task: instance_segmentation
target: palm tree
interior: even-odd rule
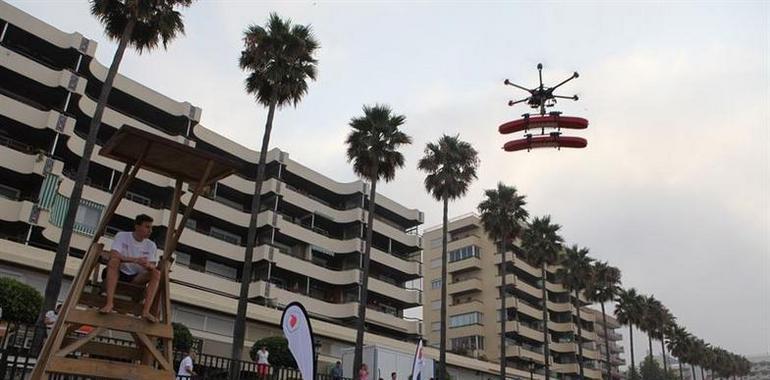
[[[646,333],[648,337],[649,351],[649,356],[651,359],[653,355],[652,346],[652,340],[656,333],[657,320],[656,316],[660,311],[663,306],[654,296],[643,296],[640,303],[642,312],[641,314],[641,318],[638,325],[640,329]]]
[[[635,365],[635,359],[633,337],[633,325],[639,323],[642,312],[641,309],[641,297],[633,287],[627,290],[620,288],[617,297],[617,305],[615,308],[614,313],[616,317],[621,324],[629,326],[630,351],[631,365],[631,373],[634,373]]]
[[[105,33],[109,39],[118,41],[118,46],[101,89],[94,114],[90,121],[88,134],[79,164],[65,217],[63,222],[61,236],[46,286],[44,303],[42,313],[53,309],[60,292],[64,269],[69,250],[75,222],[90,164],[90,160],[94,149],[101,122],[113,84],[126,49],[129,45],[140,53],[156,49],[160,43],[166,49],[168,44],[180,34],[184,34],[184,26],[181,14],[175,9],[189,7],[193,0],[158,0],[150,2],[135,0],[91,0],[90,11],[105,27]]]
[[[583,358],[583,349],[581,341],[582,337],[582,326],[581,313],[582,303],[579,298],[582,291],[586,289],[590,276],[593,259],[588,256],[589,250],[586,248],[579,248],[576,244],[571,247],[566,248],[561,258],[561,267],[557,272],[557,277],[561,279],[562,283],[567,290],[574,294],[574,298],[573,305],[577,312],[577,324],[578,332],[576,340],[578,347],[578,357],[579,373],[580,379],[584,379]]]
[[[667,374],[668,368],[668,363],[666,353],[665,343],[666,333],[670,330],[672,326],[675,326],[675,318],[668,310],[664,308],[663,312],[660,314],[660,318],[658,322],[658,336],[661,342],[661,350],[663,357],[663,364],[664,370]]]
[[[605,306],[605,302],[612,302],[615,298],[621,283],[621,273],[619,269],[611,266],[604,262],[597,262],[592,265],[591,276],[586,294],[589,301],[598,302],[601,306],[604,328],[605,354],[607,365],[607,378],[611,380],[611,369],[609,339],[607,325]]]
[[[405,116],[394,114],[390,107],[383,105],[363,106],[364,116],[352,118],[349,124],[352,128],[346,139],[348,162],[352,162],[354,171],[357,175],[371,184],[368,202],[368,218],[366,232],[366,244],[362,262],[362,273],[361,296],[359,302],[357,333],[353,368],[359,368],[362,362],[362,355],[368,293],[369,267],[375,209],[376,185],[381,178],[388,182],[394,179],[396,170],[404,166],[404,156],[397,149],[412,142],[411,138],[398,129],[405,123]]]
[[[257,217],[261,208],[261,192],[265,174],[266,158],[276,109],[289,105],[297,105],[308,90],[307,79],[316,80],[316,61],[314,54],[319,46],[309,26],[292,24],[291,20],[284,20],[273,12],[268,18],[266,26],[250,25],[244,32],[244,47],[239,60],[239,65],[248,75],[245,81],[246,92],[253,95],[258,103],[268,108],[268,112],[255,177],[255,186],[251,206],[251,216],[248,232],[237,312],[233,333],[234,340],[231,355],[232,360],[240,360],[245,334],[246,312],[249,288],[251,281],[253,252],[257,238]],[[230,377],[235,380],[239,375],[239,367],[233,364],[230,370]]]
[[[425,148],[423,157],[418,161],[418,169],[427,172],[424,182],[425,188],[435,199],[443,202],[442,257],[441,313],[439,373],[439,379],[443,379],[446,367],[447,274],[448,204],[450,200],[455,200],[466,194],[471,182],[477,178],[476,172],[479,165],[478,152],[468,143],[459,139],[459,135],[455,136],[444,135],[435,143],[428,143]]]
[[[679,366],[680,380],[684,380],[683,368],[683,364],[689,361],[688,357],[690,349],[690,335],[685,328],[674,324],[670,326],[667,334],[669,338],[667,343],[670,353],[677,358],[679,362]]]
[[[544,326],[543,332],[544,336],[544,350],[545,378],[550,380],[550,351],[549,346],[550,336],[548,326],[549,317],[548,308],[548,298],[546,286],[547,276],[547,266],[557,262],[562,248],[563,239],[558,233],[561,227],[559,224],[551,224],[550,215],[545,217],[535,218],[524,232],[522,238],[522,246],[526,252],[526,255],[533,264],[541,268],[542,310]]]
[[[501,327],[500,348],[501,368],[500,375],[502,380],[506,379],[506,343],[505,336],[507,315],[506,300],[506,264],[505,255],[507,244],[511,244],[520,235],[523,225],[529,216],[528,211],[523,207],[526,205],[525,196],[519,195],[515,187],[507,186],[499,182],[496,189],[485,190],[485,197],[479,204],[477,208],[481,216],[481,222],[487,234],[491,240],[498,242],[498,249],[501,256],[501,286],[500,290],[501,304],[501,312],[500,319]],[[515,280],[513,286],[515,295]]]

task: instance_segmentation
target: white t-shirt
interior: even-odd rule
[[[58,318],[58,316],[55,312],[54,310],[50,310],[46,312],[45,317],[46,324],[50,324],[50,326],[53,326],[56,322]]]
[[[132,232],[120,232],[115,235],[112,246],[112,250],[119,252],[121,256],[135,258],[146,257],[148,262],[157,263],[158,259],[156,244],[153,241],[146,239],[140,242],[135,240]],[[123,262],[120,267],[120,271],[127,275],[135,275],[146,272],[145,268],[138,264]]]
[[[258,358],[257,363],[258,364],[262,364],[269,365],[268,359],[269,353],[268,351],[259,350],[257,353]]]
[[[186,377],[192,376],[192,373],[187,369],[193,370],[193,362],[192,358],[188,355],[181,361],[179,366],[177,375],[180,376],[188,376]]]

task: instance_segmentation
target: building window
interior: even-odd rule
[[[472,312],[451,316],[449,323],[449,327],[458,327],[477,324],[481,324],[482,318],[482,313],[478,312]]]
[[[435,258],[437,259],[432,259],[430,263],[430,268],[433,269],[440,268],[442,264],[441,258]]]
[[[17,189],[4,185],[0,185],[0,197],[6,198],[12,200],[18,200],[20,197],[20,191]]]
[[[443,242],[441,237],[431,240],[430,244],[430,248],[436,248],[441,247]]]
[[[231,279],[235,279],[237,276],[237,271],[235,268],[213,261],[206,261],[205,268],[206,273],[208,273],[227,278]]]
[[[128,191],[127,191],[125,195],[126,200],[127,199],[146,206],[150,206],[151,202],[150,198]]]
[[[437,310],[441,308],[441,300],[435,300],[431,302],[431,306],[432,310]]]
[[[79,204],[75,219],[75,223],[80,226],[89,229],[95,229],[98,225],[100,217],[101,211],[94,207],[84,204]]]
[[[210,232],[210,236],[230,243],[236,245],[240,245],[241,241],[241,237],[239,235],[220,229],[215,227],[211,227]]]
[[[441,327],[441,322],[432,322],[431,325],[431,331],[439,331]]]
[[[475,336],[470,336],[455,338],[451,339],[451,350],[484,350],[484,336],[473,335]]]
[[[442,284],[442,280],[441,279],[431,280],[431,287],[432,289],[436,289],[441,288]]]
[[[480,257],[480,247],[473,245],[471,245],[454,250],[449,252],[449,262],[453,262],[473,257]]]
[[[190,254],[185,253],[177,251],[175,253],[175,262],[180,265],[187,266],[191,265],[190,264],[190,258],[191,258]]]

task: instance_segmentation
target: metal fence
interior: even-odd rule
[[[33,349],[35,338],[45,339],[47,332],[45,328],[22,324],[14,324],[0,321],[0,380],[27,380],[36,362],[37,353]],[[194,369],[197,375],[191,377],[177,376],[177,380],[227,380],[232,359],[200,353],[195,356]],[[241,380],[299,380],[303,378],[297,369],[289,368],[271,367],[268,374],[259,376],[256,363],[248,361],[238,361]],[[98,341],[115,345],[134,346],[133,341],[106,337],[96,337]],[[92,378],[67,375],[54,375],[49,378],[56,380],[98,380]],[[182,352],[174,351],[174,368],[178,368],[180,361],[185,357]],[[337,380],[328,374],[318,374],[315,380]],[[70,356],[77,358],[80,354],[76,352]],[[351,380],[346,377],[338,380]]]

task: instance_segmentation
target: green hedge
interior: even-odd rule
[[[2,319],[8,321],[31,324],[35,322],[41,310],[43,303],[43,297],[37,290],[30,286],[10,278],[0,278],[0,306],[2,309]]]

